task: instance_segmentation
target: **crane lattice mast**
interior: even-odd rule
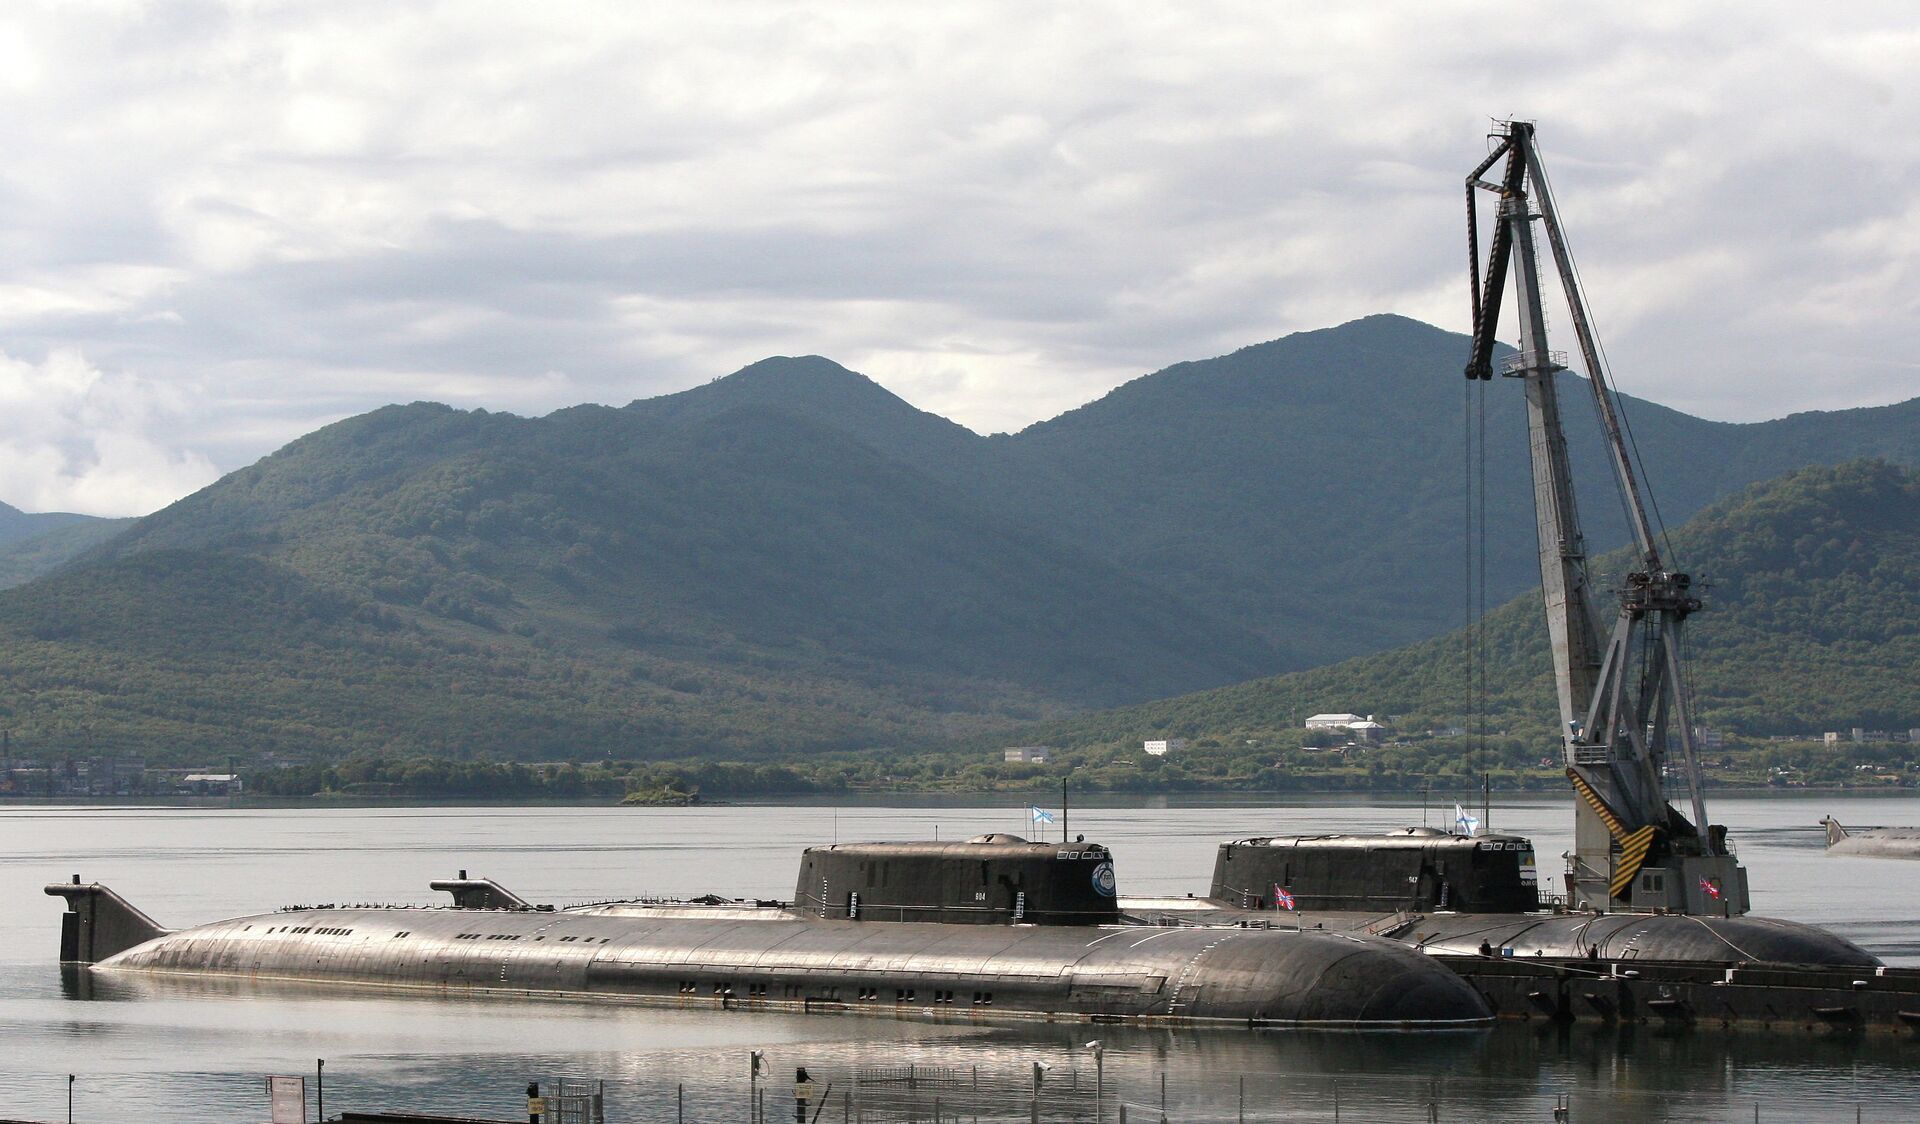
[[[1707,822],[1681,646],[1684,621],[1702,606],[1687,574],[1671,570],[1662,557],[1529,122],[1506,122],[1490,155],[1466,178],[1475,331],[1466,378],[1490,381],[1502,301],[1511,272],[1519,327],[1518,351],[1498,363],[1501,375],[1522,381],[1526,398],[1542,586],[1554,668],[1566,773],[1575,792],[1575,842],[1568,873],[1569,904],[1601,911],[1655,909],[1694,914],[1730,915],[1747,912],[1746,872],[1727,849],[1724,830]],[[1566,356],[1549,349],[1533,223],[1545,229],[1639,557],[1607,614],[1591,581],[1560,413],[1556,379]],[[1476,201],[1481,190],[1499,196],[1482,282]],[[1669,803],[1665,777],[1670,761],[1683,775],[1691,804],[1691,820]],[[1499,183],[1482,178],[1505,158]]]

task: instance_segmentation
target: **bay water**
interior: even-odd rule
[[[609,1121],[749,1120],[749,1098],[767,1086],[748,1077],[750,1051],[762,1050],[776,1075],[802,1065],[823,1076],[904,1066],[1027,1090],[1038,1062],[1049,1091],[1100,1083],[1099,1102],[1061,1100],[1056,1112],[1159,1120],[1163,1091],[1169,1120],[1548,1120],[1563,1097],[1577,1120],[1838,1120],[1920,1120],[1920,1043],[1910,1035],[1851,1037],[1635,1027],[1612,1030],[1515,1025],[1461,1033],[1364,1033],[1120,1028],[1069,1024],[958,1025],[870,1017],[669,1010],[617,1003],[459,999],[292,987],[174,986],[78,989],[58,966],[59,902],[40,887],[76,875],[111,886],[167,926],[183,926],[300,903],[445,903],[426,883],[466,868],[539,903],[700,894],[790,899],[800,848],[814,843],[1031,833],[1024,798],[994,796],[632,809],[597,807],[0,807],[0,1118],[64,1121],[71,1073],[75,1121],[265,1121],[265,1075],[313,1075],[323,1058],[327,1109],[438,1111],[524,1120],[526,1082],[566,1076],[605,1080]],[[1715,799],[1751,876],[1754,913],[1828,926],[1894,965],[1920,965],[1920,861],[1825,856],[1819,818],[1830,812],[1849,824],[1920,824],[1916,797],[1784,797]],[[1205,894],[1217,843],[1250,835],[1383,830],[1412,823],[1453,824],[1453,800],[1410,798],[1221,799],[1113,798],[1075,802],[1066,830],[1114,849],[1122,896]],[[1572,819],[1565,798],[1499,799],[1489,827],[1535,838],[1544,883],[1557,878]],[[768,1113],[791,1112],[791,1085],[775,1088]],[[1027,1103],[1011,1093],[1000,1117],[1026,1119]],[[836,1099],[822,1120],[852,1110]]]

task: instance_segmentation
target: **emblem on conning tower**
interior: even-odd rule
[[[1096,891],[1104,897],[1114,897],[1116,890],[1116,879],[1112,862],[1101,862],[1092,873],[1092,884]]]

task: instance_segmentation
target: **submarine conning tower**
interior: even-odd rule
[[[1381,834],[1344,834],[1240,839],[1220,844],[1209,897],[1242,909],[1273,909],[1277,886],[1291,894],[1297,910],[1409,912],[1522,913],[1540,909],[1533,843],[1524,837],[1492,834],[1465,837],[1429,828],[1404,828]]]
[[[987,924],[1096,925],[1118,922],[1119,912],[1111,853],[1099,844],[1033,842],[1011,834],[992,833],[959,842],[878,842],[811,847],[803,851],[794,900],[795,911],[825,919]]]

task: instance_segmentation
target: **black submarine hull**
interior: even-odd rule
[[[1121,903],[1126,912],[1143,917],[1244,923],[1260,917],[1281,925],[1302,914],[1325,926],[1384,936],[1424,952],[1441,955],[1501,954],[1524,957],[1637,959],[1723,965],[1773,963],[1853,968],[1881,966],[1879,960],[1848,940],[1812,925],[1746,914],[1742,902],[1726,901],[1721,909],[1701,912],[1631,911],[1595,912],[1539,909],[1533,844],[1524,837],[1494,834],[1467,836],[1409,827],[1382,834],[1253,837],[1220,844],[1207,898]],[[1288,891],[1295,911],[1278,909],[1282,889]]]
[[[1844,938],[1817,927],[1780,919],[1754,916],[1714,917],[1666,914],[1465,914],[1426,917],[1395,933],[1393,938],[1428,953],[1471,956],[1484,944],[1512,956],[1578,957],[1590,955],[1611,960],[1649,960],[1711,964],[1790,964],[1848,968],[1878,968],[1882,961]]]
[[[1498,955],[1575,959],[1590,956],[1607,960],[1646,960],[1714,965],[1786,964],[1849,968],[1876,968],[1882,961],[1849,940],[1812,925],[1760,916],[1706,917],[1692,915],[1619,913],[1488,913],[1248,910],[1210,899],[1122,900],[1123,911],[1148,922],[1182,922],[1208,925],[1262,923],[1289,929],[1300,924],[1380,936],[1427,954],[1466,957],[1490,951]]]
[[[1385,941],[1351,934],[1230,927],[975,925],[823,919],[782,908],[686,908],[633,905],[561,911],[442,909],[312,909],[244,917],[161,934],[104,957],[90,971],[392,987],[440,994],[586,997],[749,1010],[859,1011],[925,1017],[1032,1018],[1159,1023],[1437,1028],[1484,1026],[1492,1014],[1474,989],[1428,957]],[[94,887],[55,885],[78,913],[95,907]]]

